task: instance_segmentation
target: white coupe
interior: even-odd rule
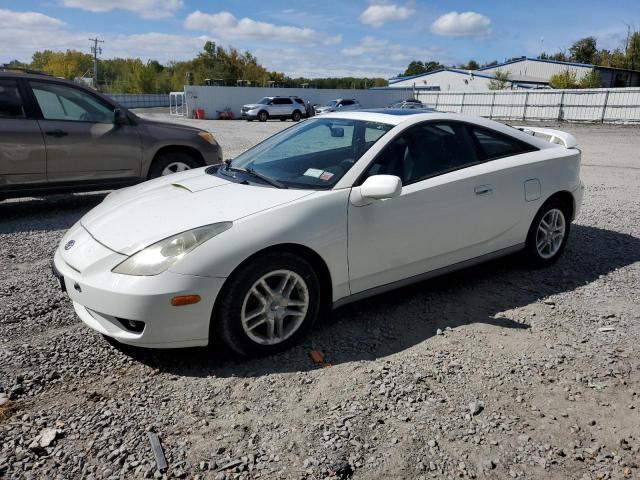
[[[554,130],[509,126],[484,119],[454,114],[387,109],[329,114],[291,126],[226,163],[179,173],[113,192],[65,234],[54,256],[54,271],[73,302],[76,313],[90,327],[125,344],[159,348],[202,346],[220,341],[242,355],[264,355],[291,345],[307,332],[324,309],[335,307],[407,284],[520,250],[535,267],[556,262],[567,242],[570,224],[579,211],[584,189],[579,177],[581,154],[572,135]]]

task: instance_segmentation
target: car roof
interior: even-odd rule
[[[326,113],[314,118],[324,119],[326,118],[347,119],[381,123],[396,126],[403,124],[412,124],[430,120],[455,121],[467,122],[497,131],[543,149],[557,147],[557,146],[540,137],[535,137],[508,125],[485,118],[457,113],[450,113],[425,109],[399,109],[388,108],[384,109],[367,109],[344,112],[336,112]]]

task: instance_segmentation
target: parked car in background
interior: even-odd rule
[[[297,123],[302,117],[307,116],[307,108],[305,102],[300,98],[295,96],[289,97],[282,97],[276,96],[274,97],[264,97],[257,103],[243,105],[241,109],[241,117],[249,121],[256,120],[264,122],[272,118],[283,120],[291,119]]]
[[[106,97],[86,87],[46,75],[0,70],[0,198],[108,189],[130,185],[153,178],[222,161],[222,149],[211,133],[193,127],[152,121],[141,118]]]
[[[434,110],[429,108],[420,101],[415,99],[407,99],[392,104],[388,106],[388,108],[399,109],[425,109]]]
[[[113,193],[66,232],[55,254],[54,267],[80,318],[92,329],[126,344],[164,348],[199,346],[221,342],[242,355],[264,355],[286,348],[301,338],[323,311],[430,277],[519,251],[534,267],[550,266],[561,256],[582,201],[583,187],[579,176],[581,154],[571,134],[526,126],[526,132],[490,120],[458,114],[426,113],[419,110],[379,109],[321,115],[285,129],[227,163],[159,179]]]
[[[362,109],[362,107],[358,101],[354,99],[336,99],[329,101],[326,105],[315,108],[315,113],[319,114],[337,111],[349,111]]]

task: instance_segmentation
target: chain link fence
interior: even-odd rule
[[[461,113],[503,120],[540,121],[600,122],[605,123],[631,123],[640,122],[640,89],[630,88],[613,89],[573,90],[529,90],[473,92],[416,92],[416,97],[428,106],[441,111]]]

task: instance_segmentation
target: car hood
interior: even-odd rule
[[[110,249],[126,255],[130,255],[147,246],[175,234],[201,226],[224,221],[232,221],[291,202],[314,193],[308,190],[283,189],[234,183],[206,173],[203,168],[158,178],[138,185],[113,192],[99,205],[86,214],[81,220],[82,226],[99,242]]]
[[[247,104],[243,105],[243,108],[253,109],[257,108],[261,106],[265,106],[262,104]]]

